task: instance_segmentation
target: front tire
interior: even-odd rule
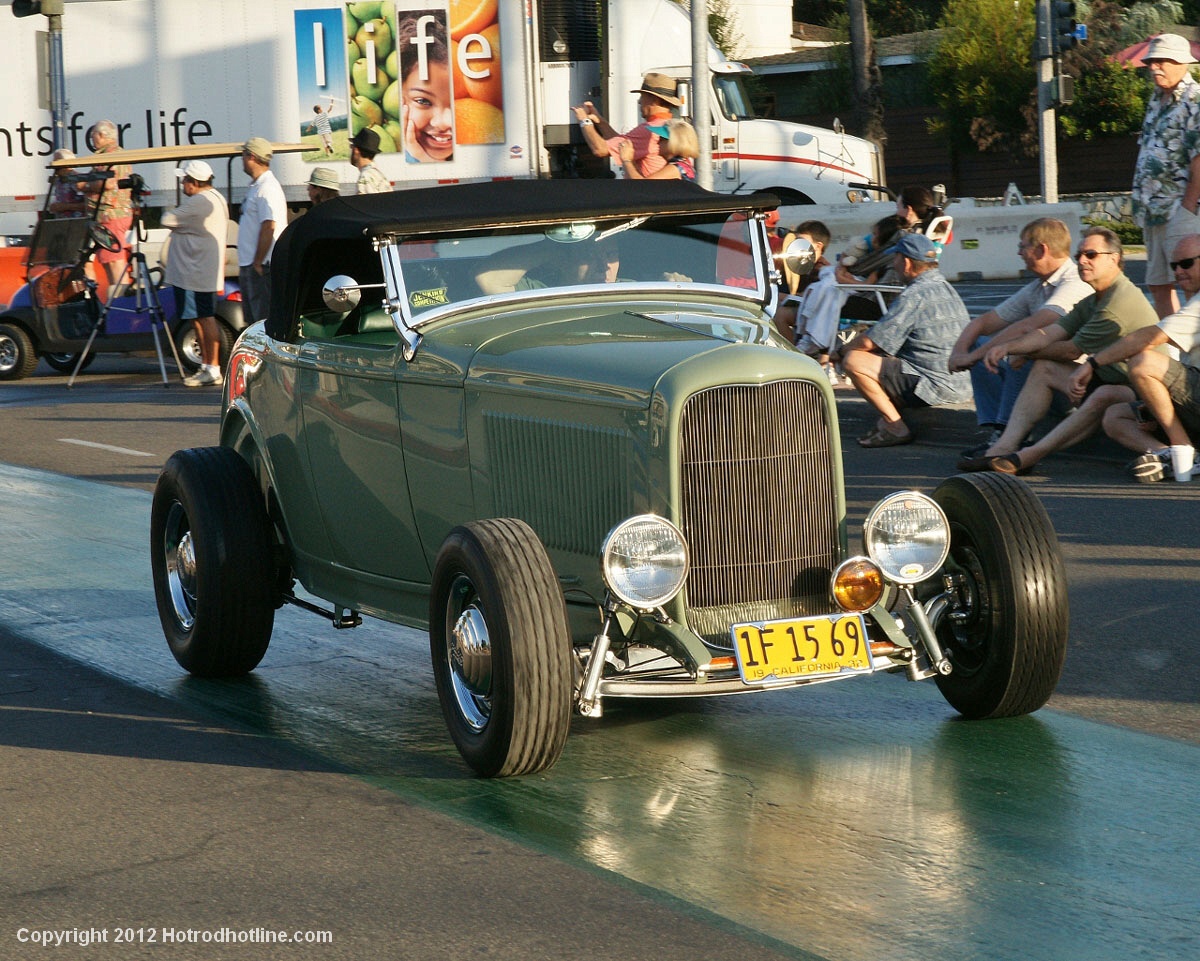
[[[954,669],[949,675],[936,677],[938,686],[948,703],[968,718],[1008,717],[1030,713],[1042,707],[1056,688],[1065,658],[1069,624],[1069,609],[1064,568],[1055,532],[1041,502],[1022,480],[1002,474],[980,473],[954,476],[943,482],[932,495],[947,514],[951,530],[951,548],[945,571],[962,575],[966,582],[967,608],[962,619],[942,618],[936,635]]]
[[[155,487],[151,519],[151,559],[156,601],[163,630],[175,660],[189,673],[203,677],[236,677],[255,669],[267,650],[273,625],[277,584],[273,531],[254,474],[241,456],[227,447],[180,450],[169,459]]]
[[[0,323],[0,381],[24,379],[32,374],[37,365],[38,357],[29,336],[23,328],[14,324]]]
[[[433,580],[429,623],[434,675],[442,710],[453,741],[469,766],[482,777],[499,777],[527,774],[550,768],[561,755],[569,727],[572,686],[570,631],[562,592],[543,545],[529,526],[517,519],[493,519],[454,528],[438,554]]]

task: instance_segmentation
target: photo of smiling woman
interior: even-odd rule
[[[409,163],[444,162],[454,159],[454,120],[451,76],[445,12],[434,10],[404,12],[397,28],[400,74],[401,124],[403,132],[405,158]]]

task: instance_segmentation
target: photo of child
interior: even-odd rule
[[[406,11],[397,26],[400,76],[401,124],[405,157],[409,163],[444,162],[454,159],[454,115],[445,12],[440,10]]]

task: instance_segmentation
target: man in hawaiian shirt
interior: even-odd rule
[[[1156,91],[1149,99],[1141,133],[1132,191],[1133,211],[1143,226],[1147,255],[1146,280],[1159,318],[1173,313],[1179,309],[1173,274],[1168,264],[1171,252],[1183,237],[1200,231],[1200,216],[1196,215],[1200,196],[1200,85],[1190,75],[1190,64],[1197,63],[1187,39],[1175,34],[1161,34],[1153,39],[1144,58]]]

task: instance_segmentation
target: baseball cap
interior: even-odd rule
[[[1191,46],[1185,37],[1177,34],[1165,33],[1152,38],[1148,49],[1142,58],[1143,62],[1155,60],[1166,60],[1181,64],[1196,63],[1197,59],[1192,53]]]
[[[261,137],[253,137],[246,141],[242,146],[243,151],[249,153],[264,162],[268,162],[271,158],[273,154],[273,147],[270,141]]]
[[[210,165],[202,160],[190,160],[178,167],[175,172],[176,177],[181,180],[186,176],[197,182],[205,182],[213,179],[214,173]]]
[[[908,233],[903,236],[894,247],[895,251],[916,262],[937,263],[939,258],[939,253],[935,244],[925,236],[920,234]]]
[[[325,167],[316,167],[311,172],[308,184],[314,186],[334,190],[340,190],[340,182],[337,173],[333,168]]]

